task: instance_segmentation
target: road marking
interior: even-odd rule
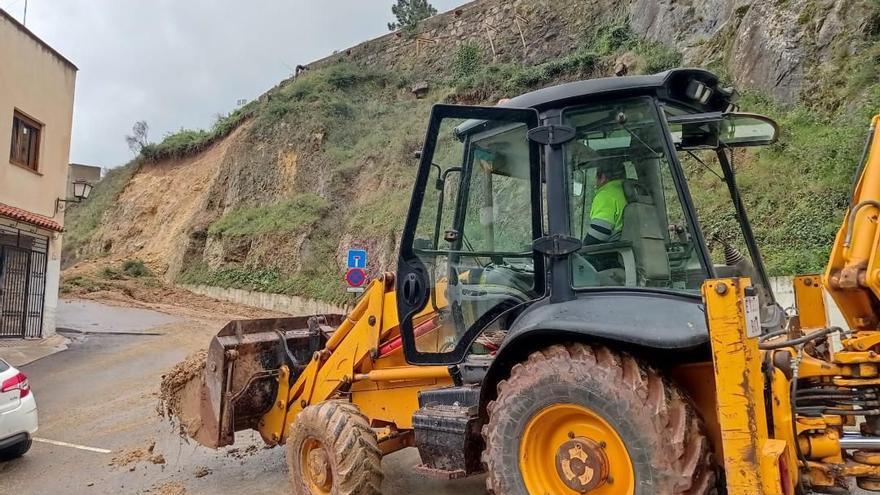
[[[86,446],[41,438],[33,437],[32,440],[38,442],[45,443],[58,446],[67,447],[104,454],[111,453],[111,450],[104,449]]]

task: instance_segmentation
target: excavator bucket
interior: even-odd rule
[[[291,383],[296,380],[315,352],[323,348],[328,338],[344,319],[344,315],[322,315],[314,316],[231,321],[212,340],[206,353],[201,353],[176,366],[171,372],[163,377],[161,394],[162,410],[179,423],[181,434],[191,437],[204,446],[215,448],[233,444],[236,431],[256,429],[262,416],[272,407],[277,393],[279,369],[286,364],[290,370]]]

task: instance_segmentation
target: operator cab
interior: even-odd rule
[[[753,277],[761,295],[768,326],[780,321],[737,189],[727,154],[734,147],[773,143],[777,126],[764,116],[732,113],[734,92],[719,87],[717,77],[703,70],[681,69],[655,75],[582,81],[536,91],[491,108],[438,105],[433,110],[402,243],[398,268],[398,305],[407,360],[423,364],[456,364],[473,352],[491,355],[523,334],[555,336],[570,333],[626,342],[644,347],[691,350],[704,347],[708,339],[699,291],[705,279],[716,276],[740,275]],[[748,257],[730,255],[731,263],[713,263],[688,187],[678,153],[697,153],[715,150],[732,198]],[[737,246],[725,245],[725,250],[738,254]]]

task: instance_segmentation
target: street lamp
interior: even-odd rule
[[[82,179],[77,180],[73,181],[73,199],[66,199],[60,198],[56,199],[56,206],[55,211],[56,215],[60,211],[64,210],[65,203],[72,203],[76,204],[88,199],[94,185]]]

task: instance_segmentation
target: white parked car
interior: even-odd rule
[[[37,431],[38,425],[36,400],[25,375],[4,361],[0,358],[0,460],[8,460],[22,456],[30,449],[33,434]]]

